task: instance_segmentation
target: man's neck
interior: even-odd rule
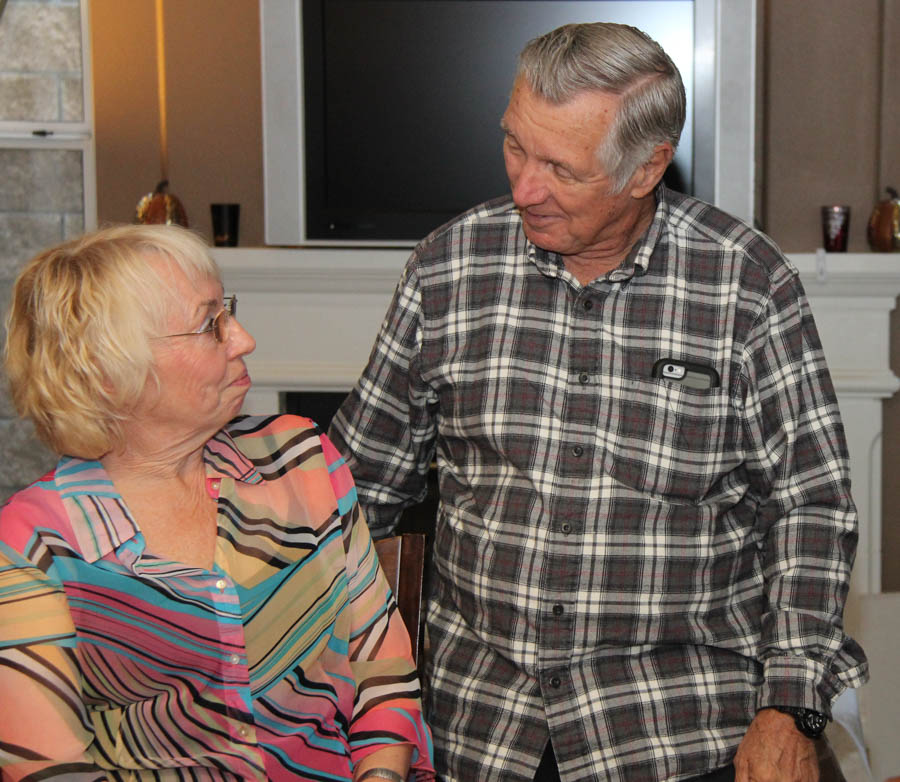
[[[564,267],[584,286],[620,266],[640,239],[644,236],[653,219],[656,207],[655,198],[652,193],[646,198],[641,200],[639,207],[628,218],[617,233],[615,240],[607,244],[590,248],[577,254],[563,256]]]

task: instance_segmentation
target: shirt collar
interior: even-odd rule
[[[129,513],[121,496],[115,488],[108,474],[99,461],[88,461],[74,457],[64,456],[58,462],[54,479],[60,498],[69,520],[80,553],[86,561],[93,562],[104,557],[138,534],[139,529]]]
[[[87,562],[94,562],[117,550],[122,560],[133,560],[141,554],[133,545],[124,546],[140,535],[140,529],[100,461],[64,456],[59,460],[55,473],[55,484],[71,525],[75,540],[82,556]],[[231,435],[222,430],[205,445],[204,457],[208,478],[227,477],[248,484],[260,483],[263,479],[251,462],[240,451]]]

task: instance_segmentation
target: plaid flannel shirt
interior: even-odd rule
[[[441,503],[435,530],[433,588],[428,611],[427,715],[434,733],[437,772],[454,781],[531,779],[549,736],[564,780],[681,780],[728,764],[759,707],[790,704],[827,712],[841,689],[862,684],[868,673],[863,652],[842,630],[842,615],[857,538],[844,435],[818,335],[796,271],[769,238],[711,206],[660,187],[652,226],[619,268],[583,287],[556,256],[529,244],[508,198],[481,205],[435,232],[414,249],[363,374],[334,421],[332,437],[348,458],[370,526],[377,536],[392,529],[400,509],[423,496],[426,469],[436,457]],[[654,364],[665,357],[714,368],[720,383],[702,390],[653,376]]]

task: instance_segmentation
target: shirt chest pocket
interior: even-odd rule
[[[723,388],[696,389],[666,380],[627,379],[620,393],[608,395],[601,403],[601,421],[609,422],[598,431],[604,470],[617,481],[642,493],[653,495],[668,501],[699,503],[722,478],[742,461],[738,425],[727,393]]]

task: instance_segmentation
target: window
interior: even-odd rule
[[[0,182],[0,249],[3,277],[12,277],[18,266],[38,249],[96,226],[96,201],[87,15],[86,0],[8,0],[0,17],[0,169],[5,173]]]

